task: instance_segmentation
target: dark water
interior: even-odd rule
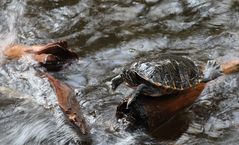
[[[65,120],[63,115],[57,106],[54,93],[47,81],[39,76],[34,69],[28,67],[32,62],[27,58],[14,62],[10,62],[1,57],[0,82],[0,144],[75,144],[81,140],[91,140],[93,144],[218,144],[239,144],[239,92],[238,87],[239,78],[238,74],[221,77],[214,81],[210,82],[197,101],[191,107],[175,117],[177,121],[165,127],[168,132],[150,135],[140,130],[133,132],[127,132],[120,126],[115,117],[116,106],[123,97],[133,92],[123,85],[114,93],[109,90],[109,80],[121,71],[122,66],[136,60],[138,54],[143,54],[146,58],[148,50],[158,53],[170,52],[190,57],[198,63],[203,65],[209,59],[225,60],[239,56],[239,0],[174,0],[170,1],[162,0],[78,0],[2,0],[0,4],[0,46],[2,51],[9,43],[19,43],[32,44],[45,43],[55,40],[63,39],[69,41],[69,47],[78,52],[80,60],[69,66],[65,70],[55,74],[58,78],[70,84],[76,91],[85,116],[91,127],[91,134],[87,137],[79,136]],[[177,125],[185,129],[179,134],[175,135]]]

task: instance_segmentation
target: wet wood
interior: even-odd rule
[[[221,67],[223,71],[223,73],[227,74],[231,74],[234,73],[239,72],[239,59],[236,59],[232,60],[228,60],[228,61],[223,63],[222,65],[221,63]]]
[[[4,51],[4,55],[11,59],[18,59],[27,55],[29,55],[42,66],[46,68],[49,71],[56,71],[61,69],[64,64],[70,62],[70,61],[78,58],[76,53],[72,52],[71,50],[67,49],[67,42],[65,41],[59,41],[55,42],[49,43],[45,45],[36,45],[30,46],[19,44],[11,45],[7,47]]]
[[[30,50],[30,47],[25,45],[19,44],[13,44],[15,45],[10,45],[5,49],[3,53],[5,53],[3,54],[9,58],[14,59],[18,59],[27,54],[26,51]]]
[[[48,79],[54,89],[55,92],[57,96],[58,103],[61,108],[71,122],[79,128],[82,134],[86,134],[89,132],[89,128],[87,126],[84,118],[81,112],[80,106],[77,100],[76,99],[74,92],[71,87],[70,87],[66,84],[58,80],[49,74],[47,73],[45,73],[45,75]]]
[[[133,107],[131,111],[132,114],[129,114],[138,119],[142,119],[141,118],[137,118],[139,114],[145,114],[146,116],[146,120],[147,126],[149,131],[152,131],[159,127],[164,123],[174,116],[176,114],[184,109],[189,106],[193,104],[193,103],[198,97],[200,95],[206,84],[205,83],[201,83],[194,88],[190,88],[180,92],[176,94],[173,94],[165,96],[159,97],[141,96],[140,100],[140,104],[142,108],[138,110]],[[117,117],[121,119],[124,115],[124,110],[126,106],[127,102],[127,98],[125,98],[121,104],[117,106]],[[139,111],[143,111],[144,112],[139,112]]]
[[[55,42],[49,43],[45,45],[38,45],[28,46],[20,44],[12,45],[11,45],[5,49],[4,53],[8,58],[13,59],[19,59],[22,57],[26,57],[24,56],[29,55],[42,66],[46,68],[48,69],[46,70],[53,70],[55,71],[60,69],[63,65],[71,60],[78,59],[77,54],[67,49],[67,42],[65,41],[59,41]],[[69,120],[79,129],[82,134],[87,134],[89,131],[77,100],[76,99],[74,92],[71,87],[70,87],[66,84],[58,80],[46,72],[44,75],[47,77],[56,94],[58,102],[58,103],[60,107],[66,115]]]
[[[158,123],[163,123],[182,110],[189,106],[193,104],[193,103],[198,97],[201,93],[205,86],[203,83],[198,85],[194,88],[190,88],[178,93],[174,95],[174,94],[167,96],[169,98],[153,98],[145,97],[142,99],[142,103],[145,111],[148,115],[148,124],[150,129],[153,129],[161,124]]]

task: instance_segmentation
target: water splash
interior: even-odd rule
[[[0,133],[0,144],[13,144],[17,145],[28,144],[77,144],[83,140],[83,139],[77,132],[68,122],[64,114],[58,105],[57,102],[55,93],[47,79],[38,75],[40,73],[32,67],[35,62],[30,59],[26,57],[17,61],[11,61],[1,66],[0,73]]]
[[[2,53],[3,51],[8,45],[13,43],[17,41],[18,35],[18,30],[17,26],[18,22],[20,22],[23,16],[25,8],[25,3],[21,0],[14,0],[9,3],[5,2],[6,7],[5,9],[0,11],[1,13],[0,15],[1,23],[3,23],[0,27],[0,59],[1,61],[3,57]]]
[[[0,87],[1,95],[1,99],[0,114],[0,144],[12,144],[16,145],[31,144],[66,144],[70,142],[73,144],[80,140],[78,136],[69,125],[67,125],[63,115],[59,108],[54,110],[50,109],[46,109],[37,105],[34,101],[31,96],[25,95],[13,89],[10,89],[6,87]]]

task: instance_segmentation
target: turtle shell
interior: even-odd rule
[[[194,86],[199,83],[202,77],[202,73],[199,67],[195,65],[195,63],[189,59],[184,57],[168,54],[164,54],[157,56],[159,57],[153,59],[149,58],[145,60],[141,60],[131,65],[130,69],[135,72],[142,78],[147,81],[148,81],[157,86],[162,87],[169,88],[175,90],[183,90],[191,87]]]

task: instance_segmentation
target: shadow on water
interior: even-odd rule
[[[156,53],[173,53],[186,56],[193,59],[197,64],[205,64],[208,59],[215,59],[219,61],[238,56],[239,44],[239,19],[238,2],[234,0],[215,1],[211,0],[181,0],[168,1],[164,0],[129,0],[123,1],[95,0],[48,0],[44,1],[34,0],[2,0],[0,6],[0,18],[1,22],[0,29],[0,46],[2,51],[9,44],[14,43],[37,44],[65,38],[69,43],[69,47],[78,52],[81,59],[62,71],[54,74],[63,81],[71,85],[74,89],[87,121],[91,127],[92,144],[204,144],[237,144],[239,119],[238,106],[238,74],[222,77],[210,83],[202,93],[197,101],[188,109],[178,114],[150,135],[139,129],[133,132],[125,131],[123,126],[115,116],[116,108],[122,98],[129,95],[133,90],[121,85],[115,93],[110,91],[109,80],[121,72],[122,66],[127,65],[141,57],[147,57],[150,50]],[[1,90],[0,115],[0,144],[75,144],[85,138],[78,135],[64,119],[54,99],[55,95],[48,82],[36,75],[36,71],[28,66],[35,64],[26,58],[18,61],[8,61],[3,58],[1,59],[0,80],[1,87],[10,89],[11,91]],[[19,94],[9,98],[12,92],[17,92]]]

